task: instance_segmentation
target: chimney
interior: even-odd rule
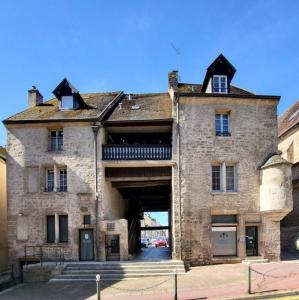
[[[43,103],[43,97],[40,93],[38,89],[34,86],[31,86],[33,87],[29,90],[28,91],[28,102],[29,108],[34,107]]]
[[[175,70],[168,73],[168,84],[169,88],[175,88],[173,89],[177,88],[178,84],[178,71]]]

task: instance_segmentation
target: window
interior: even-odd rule
[[[64,110],[69,110],[74,109],[74,100],[73,96],[62,96],[61,101],[61,109]]]
[[[54,170],[52,169],[47,169],[46,172],[46,186],[45,191],[48,192],[53,192],[54,190]]]
[[[49,136],[49,151],[62,151],[63,149],[63,130],[51,130]]]
[[[215,192],[235,192],[236,190],[236,170],[235,165],[226,165],[226,163],[224,163],[220,164],[212,165],[212,191]]]
[[[212,84],[213,82],[212,88],[213,86],[212,91],[214,93],[227,93],[228,88],[227,87],[227,76],[221,75],[214,75],[213,77]]]
[[[212,167],[212,190],[215,191],[221,191],[221,166],[219,165],[215,165],[213,166]]]
[[[59,191],[62,192],[67,192],[67,169],[65,168],[61,168],[63,169],[59,169]]]
[[[233,166],[226,166],[226,191],[235,191],[235,167]]]
[[[107,231],[114,231],[115,229],[115,223],[107,223]]]
[[[91,224],[91,216],[89,215],[84,215],[83,218],[83,223],[84,225],[88,225]]]
[[[68,215],[59,215],[59,241],[60,243],[64,243],[68,242]]]
[[[212,223],[237,223],[237,216],[235,215],[212,215]]]
[[[54,243],[55,241],[55,216],[53,215],[48,215],[47,218],[47,243]]]
[[[216,114],[215,117],[215,124],[216,136],[230,136],[229,127],[229,114],[227,113],[225,114]]]

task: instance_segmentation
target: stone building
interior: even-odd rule
[[[191,84],[179,82],[178,71],[169,72],[168,93],[126,94],[122,92],[81,94],[66,78],[53,91],[55,98],[45,102],[40,93],[34,86],[29,92],[29,108],[5,120],[8,137],[7,143],[8,159],[8,214],[10,259],[13,263],[24,257],[24,246],[42,245],[44,249],[61,247],[67,260],[126,260],[139,249],[140,223],[144,212],[165,211],[169,214],[170,249],[173,259],[183,259],[187,265],[242,261],[247,256],[260,256],[277,261],[280,256],[280,220],[292,210],[291,179],[291,165],[277,154],[277,106],[280,96],[257,95],[232,85],[231,82],[236,71],[224,56],[220,55],[208,68],[203,84]]]
[[[282,152],[281,156],[292,164],[292,172],[293,194],[293,210],[281,221],[281,247],[283,251],[290,252],[295,252],[299,250],[299,243],[297,246],[297,238],[299,242],[299,132],[298,128],[299,120],[299,101],[297,101],[279,118],[278,135],[278,149]]]
[[[7,204],[6,181],[6,153],[5,148],[4,148],[0,146],[0,272],[6,270],[8,266],[8,257],[7,236]]]

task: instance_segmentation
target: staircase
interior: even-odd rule
[[[57,275],[50,279],[50,282],[90,281],[94,281],[97,274],[101,274],[101,280],[107,280],[116,281],[126,279],[136,279],[141,277],[156,276],[168,276],[172,275],[176,269],[177,274],[185,274],[185,269],[183,261],[169,260],[170,261],[154,262],[90,262],[84,263],[80,262],[74,263],[68,263],[61,274]]]

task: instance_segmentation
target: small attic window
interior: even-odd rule
[[[74,109],[74,97],[72,96],[62,96],[61,101],[61,109],[64,110],[70,110]]]
[[[215,75],[213,76],[212,85],[212,92],[215,93],[227,93],[228,91],[227,80],[227,76],[223,75]]]

